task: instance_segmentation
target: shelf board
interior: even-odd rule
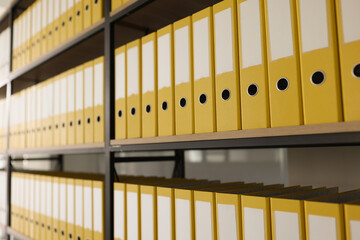
[[[115,37],[114,42],[116,47],[122,46],[122,45],[148,34],[177,21],[183,18],[190,16],[195,13],[221,1],[219,0],[141,0],[130,0],[129,2],[115,10],[111,14],[110,21],[114,23],[114,30]]]
[[[18,232],[10,227],[7,227],[6,231],[8,235],[14,236],[16,239],[23,240],[32,240],[32,239]]]
[[[92,143],[90,144],[82,144],[76,145],[60,146],[46,147],[30,149],[10,150],[8,151],[10,156],[11,155],[15,156],[27,154],[31,155],[38,154],[50,154],[54,155],[63,154],[78,154],[99,153],[103,153],[105,150],[105,144],[103,143]]]
[[[360,145],[360,121],[354,122],[345,122],[322,124],[285,127],[233,131],[223,132],[205,133],[186,135],[166,136],[146,138],[129,139],[119,140],[111,140],[111,151],[139,151],[158,150],[181,149],[212,149],[235,148],[254,148],[277,147],[298,147],[321,146],[332,146],[355,145]]]
[[[0,88],[5,84],[12,81],[19,80],[32,83],[43,81],[76,66],[100,56],[104,54],[104,30],[105,20],[103,19],[89,27],[52,50],[20,69],[10,73],[7,82],[1,82]]]

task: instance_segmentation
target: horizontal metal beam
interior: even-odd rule
[[[147,162],[164,161],[174,161],[176,160],[175,156],[160,156],[156,157],[150,156],[152,157],[115,157],[115,163],[121,163],[138,162]]]
[[[230,139],[209,140],[193,141],[171,142],[157,143],[135,144],[117,146],[111,147],[111,151],[116,152],[154,151],[173,150],[179,149],[188,150],[222,149],[261,148],[281,148],[288,147],[286,148],[303,147],[318,147],[341,146],[356,146],[360,145],[360,132],[351,132],[347,133],[337,133],[323,134],[301,135],[285,136],[265,137],[246,138]]]

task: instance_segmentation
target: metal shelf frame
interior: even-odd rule
[[[333,132],[321,132],[310,134],[303,134],[303,129],[297,134],[291,134],[259,136],[251,135],[247,137],[217,137],[218,132],[211,135],[195,135],[185,140],[178,136],[173,136],[168,139],[160,137],[137,143],[125,140],[119,144],[112,144],[115,134],[115,79],[114,52],[115,48],[182,18],[216,3],[221,0],[130,0],[127,4],[111,13],[111,0],[104,0],[104,19],[98,23],[23,68],[11,73],[6,81],[0,83],[0,88],[6,87],[7,109],[7,122],[9,122],[10,102],[11,95],[14,91],[14,83],[33,74],[34,76],[48,67],[47,63],[53,66],[58,64],[59,60],[68,57],[72,50],[77,49],[81,44],[101,38],[101,52],[105,58],[105,141],[103,145],[97,145],[87,146],[31,149],[15,150],[6,149],[4,153],[7,160],[5,169],[7,173],[7,221],[4,227],[9,237],[13,235],[19,239],[30,239],[10,228],[11,181],[12,161],[23,161],[22,155],[41,154],[57,155],[51,160],[58,160],[62,169],[62,156],[69,154],[103,154],[105,159],[105,240],[114,240],[113,191],[113,184],[116,179],[115,165],[118,163],[135,162],[174,161],[173,177],[185,177],[185,169],[184,151],[192,149],[258,148],[291,147],[336,146],[345,146],[360,145],[360,124],[353,131]],[[13,22],[18,4],[22,7],[32,0],[13,0],[7,12],[0,16],[0,25],[5,21],[9,21],[11,40],[10,44],[12,50],[13,28]],[[115,157],[115,153],[120,152],[163,151],[174,150],[174,156],[166,157]],[[54,76],[64,69],[54,69],[48,74]],[[12,69],[12,51],[10,51],[10,69]],[[9,126],[7,132],[7,146],[9,146]],[[43,80],[49,76],[42,75],[42,79],[38,79],[35,83]],[[130,28],[136,29],[133,31],[125,30]]]

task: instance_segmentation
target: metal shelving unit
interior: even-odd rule
[[[13,230],[9,225],[10,221],[11,183],[12,161],[20,161],[22,155],[42,154],[57,155],[57,160],[61,161],[63,155],[72,154],[103,154],[105,159],[105,240],[113,239],[113,183],[116,179],[115,172],[115,164],[120,162],[159,161],[174,161],[175,165],[173,173],[173,177],[185,177],[184,151],[191,149],[257,148],[274,147],[292,147],[360,145],[360,122],[327,124],[266,129],[246,130],[227,132],[210,133],[163,137],[137,139],[115,140],[114,99],[114,52],[115,48],[138,38],[214,4],[221,0],[131,0],[125,5],[111,13],[111,0],[104,0],[104,19],[79,34],[23,68],[11,73],[6,81],[0,82],[0,88],[6,87],[8,101],[13,92],[21,88],[18,83],[36,84],[71,68],[101,55],[105,55],[105,142],[100,144],[90,144],[32,149],[12,150],[8,149],[3,153],[7,159],[6,167],[8,192],[7,201],[7,224],[3,227],[8,234],[20,239],[30,239]],[[165,151],[174,149],[174,155],[169,157],[115,157],[118,152]],[[25,8],[31,4],[33,0],[14,0],[9,9],[0,19],[0,25],[7,21],[11,29],[17,7]],[[11,40],[13,35],[11,30]]]

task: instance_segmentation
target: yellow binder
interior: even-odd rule
[[[75,13],[74,17],[75,23],[75,34],[77,34],[81,32],[84,28],[84,11],[83,0],[76,0],[75,3]]]
[[[47,94],[48,98],[47,97],[48,105],[47,103],[48,108],[47,123],[48,124],[47,129],[48,127],[47,134],[47,146],[53,146],[54,141],[53,137],[55,136],[53,135],[54,129],[54,107],[54,103],[53,99],[54,93],[54,86],[53,79],[51,79],[48,84]]]
[[[105,226],[104,217],[104,182],[102,181],[93,181],[93,231],[94,229],[93,235],[94,233],[93,239],[96,240],[103,240],[104,238],[104,224]]]
[[[93,0],[92,3],[92,24],[93,24],[97,22],[103,18],[103,12],[104,14],[103,5],[103,0]]]
[[[268,93],[266,44],[265,31],[264,8],[264,2],[257,0],[238,0],[238,24],[239,46],[239,69],[240,75],[241,119],[242,129],[247,129],[266,128],[270,127],[269,104]]]
[[[71,239],[70,240],[75,238],[75,179],[71,178],[67,178],[66,181],[67,188],[66,186],[67,196],[67,239]]]
[[[217,239],[221,240],[226,239],[242,239],[242,235],[241,228],[242,230],[241,219],[241,212],[240,195],[236,194],[216,193],[216,205],[217,227]]]
[[[40,239],[40,203],[41,205],[40,200],[41,196],[40,195],[40,175],[35,175],[34,179],[35,183],[34,191],[35,199],[34,205],[35,203],[34,210],[34,238],[36,239]],[[12,223],[11,223],[12,225],[14,224]],[[16,210],[15,208],[14,211]]]
[[[29,218],[30,210],[30,204],[29,206],[30,200],[30,183],[29,174],[24,174],[23,178],[24,180],[24,187],[23,185],[24,191],[24,220],[23,218],[24,225],[23,229],[26,236],[29,236],[30,232],[29,226],[30,226]]]
[[[215,96],[214,67],[214,54],[213,31],[213,25],[212,6],[197,13],[192,16],[193,34],[193,48],[194,80],[194,99],[195,133],[213,132],[216,131],[215,106]]]
[[[127,138],[137,138],[141,137],[141,75],[141,64],[140,59],[141,55],[140,40],[138,39],[126,45],[126,64],[127,68],[126,72],[127,92],[127,107],[128,111],[127,116]]]
[[[47,204],[46,191],[47,187],[47,183],[46,182],[47,178],[45,175],[41,175],[43,176],[40,176],[40,217],[40,235],[41,239],[46,239],[47,237],[47,218],[46,213],[47,215],[47,208],[46,210]]]
[[[140,224],[141,228],[141,232],[140,239],[144,239],[148,238],[157,239],[157,200],[156,187],[154,186],[146,186],[142,185],[141,187],[140,185],[140,194],[141,192],[140,201],[140,211],[141,217],[140,215],[141,222]]]
[[[114,182],[114,239],[117,240],[124,240],[126,235],[126,210],[125,212],[126,206],[126,199],[125,184],[116,182],[115,184]]]
[[[83,9],[84,25],[84,29],[85,29],[91,26],[92,22],[92,1],[90,0],[82,0],[84,1],[83,3],[84,11]]]
[[[174,189],[175,205],[175,224],[176,239],[188,239],[195,240],[195,226],[194,222],[195,218],[194,211],[194,193],[192,190],[182,189]]]
[[[194,191],[194,202],[195,224],[195,239],[204,239],[215,240],[217,236],[216,221],[216,204],[215,193],[211,192],[201,191]]]
[[[59,228],[60,240],[67,240],[67,215],[67,182],[66,178],[62,177],[60,178],[59,179],[59,203],[60,201],[59,208]]]
[[[360,202],[359,200],[344,205],[345,225],[346,235],[346,239],[350,240],[354,240],[359,239],[360,235],[359,227],[360,223]]]
[[[47,51],[51,51],[54,47],[54,36],[53,32],[54,26],[54,0],[47,0],[48,8],[48,17],[47,34]]]
[[[52,189],[53,182],[53,178],[50,176],[46,176],[46,219],[45,225],[46,231],[46,239],[52,239],[53,233],[53,220],[52,216],[53,210],[53,192],[52,194],[53,188]]]
[[[342,121],[342,108],[340,88],[340,79],[338,55],[338,48],[335,11],[335,5],[334,1],[328,0],[320,0],[309,2],[302,0],[297,0],[297,11],[299,31],[301,73],[302,81],[303,106],[304,112],[304,124],[318,124]]]
[[[52,207],[52,226],[53,224],[52,233],[52,237],[51,239],[55,240],[59,240],[60,236],[60,231],[59,233],[60,225],[59,219],[60,211],[60,200],[59,189],[60,181],[59,177],[53,177],[52,188],[52,200],[53,198]]]
[[[94,240],[93,229],[93,182],[90,180],[84,180],[83,182],[84,190],[83,188],[84,196],[83,194],[84,200],[84,239]]]
[[[238,55],[238,45],[236,0],[225,0],[213,6],[214,35],[215,63],[215,75],[216,97],[216,114],[217,130],[222,131],[237,130],[241,128],[240,117],[240,107],[239,84]]]
[[[54,145],[56,146],[60,145],[60,132],[61,126],[60,105],[62,100],[61,97],[61,91],[60,84],[61,80],[64,76],[64,74],[60,74],[54,78],[54,89],[55,89],[53,97],[54,99]]]
[[[174,90],[174,74],[173,51],[173,25],[169,25],[157,31],[157,55],[158,59],[157,63],[158,81],[158,136],[167,136],[176,134],[175,133]]]
[[[75,32],[75,5],[74,1],[76,0],[67,0],[67,9],[66,13],[67,25],[67,38],[70,38],[74,36]]]
[[[81,179],[75,179],[75,229],[74,238],[79,240],[84,239],[83,217],[84,213],[83,211],[84,209],[83,189],[83,180]]]
[[[321,237],[318,239],[335,239],[339,240],[341,239],[345,239],[344,224],[343,219],[344,217],[343,206],[339,204],[319,202],[305,201],[304,205],[305,211],[306,238],[311,239],[317,236]]]
[[[67,81],[69,75],[69,71],[65,72],[60,80],[60,89],[59,87],[60,95],[60,121],[59,125],[60,133],[60,144],[62,145],[66,145],[67,143],[67,135],[68,131],[67,120],[67,104],[68,104],[67,100],[68,94]]]
[[[142,137],[153,137],[157,136],[158,130],[158,125],[157,116],[158,112],[157,105],[157,61],[156,34],[155,32],[146,36],[141,39],[142,49],[141,47],[142,61],[141,65],[142,71],[141,70],[142,80]]]
[[[42,2],[39,0],[38,0],[37,9],[37,27],[36,44],[36,51],[37,57],[40,57],[42,53],[41,53],[42,35]]]
[[[84,118],[85,122],[84,133],[85,143],[93,143],[94,141],[94,118],[93,120],[94,114],[94,90],[93,88],[94,84],[94,80],[93,61],[90,61],[84,64]]]
[[[40,51],[41,55],[44,55],[46,52],[47,54],[47,36],[48,18],[48,7],[47,0],[41,0],[41,32]]]
[[[104,93],[104,81],[105,77],[104,72],[104,58],[103,56],[94,60],[94,118],[93,116],[94,122],[94,142],[103,142],[105,141],[104,130],[105,132],[104,117],[104,100],[105,102]]]
[[[83,144],[84,142],[84,123],[85,125],[84,118],[84,65],[83,65],[76,67],[75,72],[76,70],[75,77],[75,108],[75,130],[76,144]]]
[[[268,71],[269,90],[270,114],[271,127],[275,127],[301,125],[303,123],[301,94],[300,69],[299,70],[297,30],[296,21],[296,6],[294,1],[288,0],[277,1],[265,0],[265,15],[267,43]]]
[[[174,189],[170,188],[162,187],[157,187],[157,205],[162,207],[157,208],[157,226],[158,224],[157,232],[158,236],[157,239],[168,239],[172,240],[175,239],[175,227],[174,220],[175,222],[174,211]]]
[[[35,175],[33,174],[29,174],[30,188],[29,187],[30,195],[30,202],[29,221],[29,234],[30,238],[35,238],[35,218],[34,220],[35,212]]]
[[[68,37],[67,38],[68,33],[67,29],[68,27],[67,14],[67,0],[60,0],[60,30],[59,28],[60,36],[60,43],[62,43],[66,41]]]
[[[356,0],[347,1],[341,0],[336,0],[336,12],[338,35],[340,61],[342,96],[344,116],[344,121],[356,121],[360,120],[360,114],[357,110],[360,99],[360,95],[358,93],[360,89],[360,57],[358,53],[360,50],[360,33],[359,28],[353,27],[359,24],[360,20],[359,15],[357,10],[360,6],[360,2]]]
[[[136,184],[126,184],[126,213],[127,211],[126,218],[126,223],[127,228],[126,232],[127,232],[126,238],[129,239],[141,239],[141,225],[140,198],[140,186]]]
[[[127,127],[126,120],[127,116],[126,88],[127,90],[126,83],[126,45],[116,49],[115,52],[115,99],[115,132],[115,139],[123,139],[127,138]]]
[[[175,82],[175,113],[176,133],[177,135],[184,134],[190,134],[194,133],[194,118],[193,95],[193,68],[192,59],[193,61],[192,52],[192,25],[191,16],[174,23],[174,60]]]
[[[41,147],[42,143],[42,110],[43,112],[42,105],[42,98],[43,84],[41,83],[37,85],[36,86],[36,142],[35,146],[37,147]]]
[[[67,91],[66,89],[67,95],[67,109],[66,116],[67,122],[65,122],[65,125],[67,129],[67,144],[71,145],[76,143],[76,128],[75,130],[76,124],[76,111],[75,107],[76,95],[76,85],[75,78],[76,70],[75,68],[68,71],[67,80]]]
[[[54,0],[54,15],[53,32],[53,43],[54,47],[57,47],[60,43],[60,35],[61,23],[60,14],[61,16],[60,9],[61,5],[60,4],[60,0]]]
[[[111,11],[113,11],[118,8],[122,5],[122,0],[112,0],[111,3]]]

